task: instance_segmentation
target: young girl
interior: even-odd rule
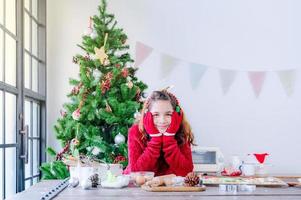
[[[186,120],[184,114],[179,105],[177,98],[166,90],[154,91],[144,104],[141,117],[139,123],[134,125],[129,129],[128,138],[129,163],[124,172],[126,174],[132,171],[151,171],[155,172],[155,176],[161,175],[172,174],[179,176],[186,176],[189,172],[193,171],[192,155],[190,145],[193,144],[193,140],[194,138],[190,126]]]

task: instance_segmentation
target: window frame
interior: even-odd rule
[[[3,172],[0,177],[3,179],[3,197],[0,196],[0,199],[5,197],[5,149],[9,147],[16,147],[16,192],[24,191],[25,185],[25,160],[19,157],[24,154],[23,149],[24,145],[23,141],[24,139],[20,132],[25,125],[24,122],[24,114],[25,100],[28,100],[38,102],[40,109],[38,115],[40,116],[38,124],[39,130],[37,130],[40,134],[38,139],[40,152],[37,152],[39,157],[39,164],[46,161],[46,95],[47,94],[46,87],[47,80],[46,79],[47,75],[46,64],[46,0],[37,0],[37,19],[31,14],[32,0],[27,0],[31,3],[29,12],[25,7],[25,0],[15,0],[16,12],[16,36],[6,28],[6,2],[12,0],[3,0],[3,24],[0,24],[0,29],[3,33],[2,39],[3,39],[3,51],[3,63],[0,63],[3,67],[3,77],[2,81],[0,81],[0,89],[3,93],[3,101],[2,105],[4,109],[5,101],[5,94],[10,93],[16,96],[16,144],[5,144],[4,142],[0,145],[0,149],[2,149],[3,163]],[[6,33],[16,41],[16,87],[5,83],[5,49],[6,51],[5,42]],[[38,92],[32,91],[31,89],[25,88],[24,77],[24,56],[25,52],[29,55],[31,59],[36,59],[38,62]],[[31,21],[34,20],[37,24],[37,55],[33,55],[31,47],[29,51],[24,48],[24,20],[25,14],[29,14],[30,18],[30,38],[32,38],[32,25]],[[3,113],[3,139],[5,142],[5,113]],[[34,178],[38,176],[41,178],[40,172],[37,176],[31,173],[32,177],[31,184]],[[32,39],[30,39],[30,47],[32,44]],[[29,68],[32,68],[31,63]]]

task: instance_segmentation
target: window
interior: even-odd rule
[[[46,0],[0,0],[0,199],[8,198],[15,193],[21,191],[39,181],[40,176],[39,167],[40,163],[45,160],[45,121],[46,99],[46,33]]]

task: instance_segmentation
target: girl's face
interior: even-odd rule
[[[171,117],[173,112],[173,108],[170,102],[166,100],[153,101],[150,107],[150,112],[152,113],[154,121],[154,123],[159,132],[162,133],[166,132],[166,131],[169,126],[171,122]]]

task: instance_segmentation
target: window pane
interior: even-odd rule
[[[32,21],[32,53],[37,56],[38,55],[37,52],[37,48],[38,50],[37,45],[38,45],[37,38],[38,40],[37,35],[38,35],[37,32],[38,31],[37,27],[37,23],[33,20]]]
[[[0,81],[3,81],[3,76],[4,62],[3,58],[4,54],[2,53],[4,53],[3,49],[4,51],[3,32],[1,28],[0,31]]]
[[[24,55],[24,80],[25,88],[30,89],[30,57],[26,52]]]
[[[28,142],[28,162],[29,163],[25,164],[25,178],[31,177],[32,176],[31,171],[31,167],[32,159],[31,152],[32,144],[31,146],[32,141],[30,139]]]
[[[35,175],[39,174],[39,141],[37,140],[33,140],[33,175]]]
[[[25,0],[24,5],[27,10],[30,11],[30,0]]]
[[[32,126],[33,132],[33,137],[37,137],[39,136],[38,131],[38,120],[39,118],[38,113],[39,115],[38,111],[39,107],[38,109],[39,105],[37,103],[33,102],[33,128]]]
[[[25,114],[24,117],[25,115],[24,121],[25,119],[25,125],[28,125],[29,126],[28,133],[31,138],[31,105],[30,101],[27,101],[26,99],[25,103],[25,107],[24,112],[25,110]]]
[[[6,9],[5,13],[6,13],[5,21],[7,29],[9,29],[14,35],[16,32],[16,0],[7,0],[5,1],[6,5]]]
[[[4,24],[3,21],[4,17],[3,19],[4,13],[4,0],[0,0],[0,24],[4,25],[2,24]],[[0,197],[1,199],[1,194]]]
[[[16,149],[14,148],[7,148],[5,151],[5,177],[6,175],[5,184],[5,188],[6,198],[10,197],[11,196],[16,193]]]
[[[0,144],[3,144],[4,143],[3,139],[4,141],[3,134],[3,127],[4,129],[3,124],[3,113],[4,115],[3,109],[4,105],[3,107],[3,93],[0,89]],[[1,199],[1,194],[0,197]]]
[[[25,190],[29,188],[31,185],[31,180],[26,180],[25,183]]]
[[[37,10],[38,5],[37,4],[37,0],[32,0],[32,14],[37,20],[37,16],[38,8]]]
[[[6,33],[5,42],[5,78],[5,82],[14,86],[16,86],[16,41],[11,37],[7,34]]]
[[[32,61],[32,90],[36,92],[38,92],[38,62],[37,60],[33,58]]]
[[[24,44],[25,50],[26,48],[29,52],[30,50],[30,17],[25,11],[24,24]]]
[[[8,93],[5,93],[5,143],[8,144],[16,143],[16,96],[12,94]]]
[[[39,61],[38,70],[38,90],[39,94],[44,95],[46,95],[46,89],[45,91],[46,85],[46,81],[45,83],[46,77],[46,71],[45,64],[44,64],[40,62]]]
[[[3,173],[3,166],[4,162],[3,155],[3,149],[0,148],[0,187],[1,185],[0,190],[0,199],[4,199],[3,194],[3,186],[2,188],[3,184],[3,177],[2,179],[3,175],[2,177]]]
[[[37,177],[33,179],[33,184],[35,184],[39,182],[39,178]]]

